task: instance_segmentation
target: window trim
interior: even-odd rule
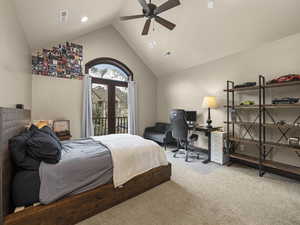
[[[92,60],[85,64],[85,74],[89,74],[89,69],[93,67],[94,66],[101,64],[109,64],[117,67],[123,71],[128,77],[128,81],[133,81],[133,73],[125,64],[118,60],[113,58],[105,57],[100,57],[102,58],[97,58]],[[99,77],[98,79],[100,79]],[[108,80],[107,78],[106,80]],[[120,82],[122,82],[121,80]]]
[[[93,60],[92,60],[85,64],[85,73],[89,75],[89,70],[94,66],[101,64],[108,64],[116,67],[123,71],[126,75],[127,75],[128,79],[127,81],[114,80],[95,77],[92,77],[92,83],[96,83],[100,84],[105,85],[108,87],[108,102],[114,102],[114,104],[108,104],[108,133],[110,134],[115,133],[116,125],[115,117],[116,111],[115,107],[116,91],[116,87],[128,87],[128,83],[129,81],[133,81],[133,74],[131,70],[123,63],[115,59],[106,57],[104,58],[97,58]]]

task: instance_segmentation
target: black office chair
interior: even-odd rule
[[[196,141],[198,140],[198,135],[194,134],[193,134],[189,137],[188,135],[189,131],[189,127],[186,120],[186,114],[184,110],[178,109],[176,109],[171,111],[170,116],[172,135],[177,141],[177,149],[174,154],[175,158],[177,154],[180,149],[181,145],[182,147],[183,145],[186,152],[186,156],[185,161],[188,162],[190,148],[188,147],[191,145]]]

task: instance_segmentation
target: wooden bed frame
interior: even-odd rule
[[[0,170],[1,174],[0,178],[1,183],[0,188],[0,224],[9,225],[73,225],[96,214],[112,207],[126,200],[136,196],[152,188],[170,180],[171,174],[171,164],[153,169],[145,173],[134,178],[128,182],[121,188],[116,189],[112,184],[103,185],[93,190],[63,199],[51,204],[45,206],[41,205],[28,207],[19,212],[13,213],[14,209],[12,205],[10,189],[11,189],[11,183],[14,172],[14,167],[11,161],[8,145],[8,140],[22,131],[26,125],[30,123],[30,111],[26,110],[14,109],[0,108]]]

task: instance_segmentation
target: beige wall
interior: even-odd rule
[[[0,48],[1,52],[0,57],[0,74],[1,78],[0,87],[0,107],[15,107],[16,104],[24,104],[26,108],[31,108],[31,53],[28,45],[26,41],[25,36],[17,18],[17,16],[12,0],[1,0],[0,3]]]
[[[204,96],[209,95],[217,96],[219,102],[220,108],[212,111],[212,119],[215,126],[223,126],[223,122],[226,118],[226,114],[223,105],[225,104],[226,96],[223,90],[226,86],[226,80],[232,80],[238,82],[257,81],[259,74],[264,74],[268,79],[284,74],[300,72],[300,33],[275,42],[267,44],[259,48],[245,52],[226,57],[222,59],[173,74],[159,78],[158,84],[157,103],[157,110],[158,120],[163,121],[168,121],[168,114],[171,109],[176,108],[181,108],[189,110],[197,110],[199,115],[199,119],[198,123],[202,124],[206,122],[207,112],[201,109],[202,100]],[[289,96],[293,96],[300,97],[299,87],[296,88],[281,90],[282,97]],[[299,161],[294,152],[290,152],[278,158],[289,160],[299,165]],[[247,98],[257,100],[255,97],[250,95],[245,98],[241,98],[237,100],[243,100]],[[199,142],[200,147],[205,145],[204,139],[201,138]],[[280,113],[275,113],[276,118],[280,118]],[[295,115],[291,115],[290,120],[295,119]],[[272,91],[272,97],[276,96],[275,91]],[[287,114],[298,113],[289,111]],[[295,135],[299,135],[299,131]]]
[[[153,124],[156,120],[156,91],[157,79],[154,75],[134,52],[127,43],[113,27],[110,26],[91,33],[90,33],[72,41],[84,46],[84,64],[93,59],[101,57],[110,57],[119,60],[127,65],[134,72],[134,79],[138,82],[139,120],[139,132],[141,135],[145,127]],[[56,119],[58,118],[71,119],[73,137],[80,137],[81,111],[81,107],[82,101],[81,97],[82,91],[81,81],[73,81],[53,78],[49,78],[33,76],[33,119]]]
[[[80,138],[80,129],[82,97],[82,81],[76,80],[61,79],[43,76],[34,75],[32,78],[32,117],[34,120],[53,119],[66,119],[71,121],[71,129],[73,137]]]

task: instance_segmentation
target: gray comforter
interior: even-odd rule
[[[109,182],[112,180],[113,172],[113,168],[111,154],[109,150],[98,142],[96,142],[90,139],[62,142],[63,146],[62,157],[59,163],[54,165],[52,164],[41,163],[39,171],[41,184],[40,191],[40,200],[41,204],[49,204],[61,198],[87,191]]]

